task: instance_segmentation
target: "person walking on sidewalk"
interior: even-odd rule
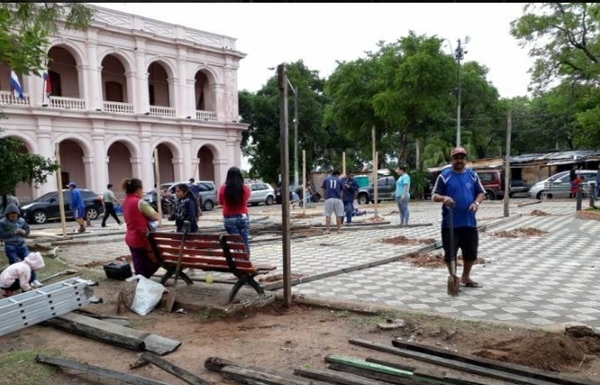
[[[408,205],[410,198],[410,182],[411,184],[410,176],[406,172],[406,166],[398,166],[395,171],[398,173],[399,177],[396,183],[395,199],[399,210],[400,220],[400,225],[408,225],[409,217],[409,209]]]
[[[352,222],[352,218],[355,210],[353,205],[356,193],[359,188],[357,181],[355,180],[352,172],[347,172],[345,177],[341,180],[343,186],[342,199],[344,207],[346,218],[346,223],[349,224]],[[343,223],[343,216],[342,221]]]
[[[325,195],[324,214],[326,218],[326,227],[325,234],[330,234],[331,217],[334,213],[336,217],[336,225],[338,235],[341,231],[341,225],[344,214],[344,207],[342,199],[342,183],[339,177],[340,171],[334,170],[331,175],[325,178],[321,187],[325,190]]]
[[[436,180],[433,190],[432,201],[442,203],[442,227],[441,232],[446,264],[451,275],[455,274],[451,268],[451,260],[456,254],[460,247],[464,264],[461,279],[461,286],[477,288],[483,286],[471,279],[470,272],[477,258],[479,241],[476,220],[476,214],[484,197],[485,191],[476,172],[466,166],[467,151],[461,147],[452,149],[451,156],[452,167],[443,170]],[[449,213],[452,209],[454,236],[454,250],[450,250],[449,241]]]
[[[72,210],[73,216],[80,227],[79,226],[78,232],[82,233],[86,231],[85,224],[86,209],[84,200],[80,191],[74,182],[71,182],[67,185],[70,190],[70,209]]]
[[[104,208],[104,214],[102,222],[101,227],[106,227],[106,222],[109,216],[109,215],[113,217],[120,227],[122,223],[118,217],[115,210],[115,204],[121,204],[116,198],[112,189],[113,185],[109,183],[106,190],[103,194]]]

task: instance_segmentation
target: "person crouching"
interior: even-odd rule
[[[16,290],[20,289],[24,292],[31,290],[34,287],[30,284],[32,273],[45,267],[44,260],[39,252],[34,252],[27,255],[23,261],[12,264],[5,268],[0,275],[0,287],[4,292],[3,296],[8,297],[12,296]]]

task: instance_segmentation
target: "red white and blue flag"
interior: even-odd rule
[[[42,74],[43,84],[42,101],[42,105],[47,105],[48,103],[49,98],[52,92],[51,81],[47,67]]]
[[[23,90],[21,86],[18,78],[15,72],[11,70],[10,77],[10,85],[11,91],[13,91],[15,97],[21,99],[25,99],[25,97],[23,93]]]

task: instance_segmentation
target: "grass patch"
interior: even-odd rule
[[[35,362],[35,356],[41,352],[31,351],[18,351],[0,355],[0,373],[6,374],[0,377],[0,385],[12,385],[16,384],[23,385],[38,385],[47,381],[54,375],[56,368],[52,366]],[[59,356],[60,350],[49,350],[42,353],[45,355],[52,356]]]

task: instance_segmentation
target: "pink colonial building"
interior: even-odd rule
[[[239,62],[246,55],[235,50],[235,39],[121,12],[88,5],[95,10],[94,20],[87,31],[61,30],[51,41],[48,51],[51,94],[46,98],[43,79],[37,76],[18,76],[26,97],[19,100],[10,90],[10,68],[0,67],[0,109],[9,119],[0,121],[5,135],[17,138],[24,143],[23,150],[51,158],[55,158],[55,144],[59,144],[63,186],[72,180],[80,187],[102,192],[108,182],[118,186],[122,178],[134,176],[142,179],[146,191],[151,190],[155,182],[153,153],[157,148],[161,182],[184,180],[194,177],[198,180],[213,180],[218,184],[223,183],[227,168],[241,165],[241,133],[248,125],[239,123],[237,77]],[[24,201],[56,189],[56,179],[53,175],[46,184],[37,189],[24,185],[17,188],[16,194]]]

